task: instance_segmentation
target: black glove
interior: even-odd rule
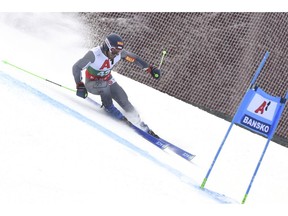
[[[159,79],[161,74],[160,70],[156,67],[152,65],[150,65],[147,69],[146,71],[151,74],[153,78],[158,79]]]
[[[78,84],[77,82],[76,89],[77,87],[76,95],[85,99],[88,95],[87,89],[86,88],[83,82],[79,82]]]

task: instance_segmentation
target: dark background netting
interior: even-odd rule
[[[156,13],[121,13],[108,12],[104,13],[77,13],[79,18],[87,28],[87,49],[102,43],[107,34],[114,32],[122,36],[126,43],[124,48],[141,56],[144,60],[157,66],[160,62],[162,50],[167,50],[165,61],[161,68],[163,75],[159,81],[151,79],[148,74],[144,73],[135,65],[125,62],[118,64],[115,70],[124,75],[207,111],[225,119],[231,121],[247,89],[254,74],[266,51],[270,51],[270,56],[257,80],[257,85],[271,95],[284,97],[287,89],[288,73],[287,55],[288,51],[288,13],[166,13],[162,12]],[[288,146],[287,125],[288,114],[286,106],[273,139],[277,143]]]

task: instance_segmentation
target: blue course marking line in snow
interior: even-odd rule
[[[16,86],[26,90],[26,91],[31,93],[41,99],[59,109],[67,114],[68,114],[85,123],[95,128],[111,138],[121,143],[138,152],[147,157],[146,152],[139,148],[134,145],[128,141],[109,130],[100,125],[94,121],[86,117],[80,113],[76,111],[56,100],[52,98],[38,90],[32,87],[27,84],[16,79],[2,72],[1,74],[0,72],[0,77],[12,83]]]
[[[77,119],[95,128],[116,141],[131,149],[135,151],[144,157],[152,161],[162,168],[164,168],[177,177],[184,183],[195,188],[200,192],[199,185],[195,182],[193,183],[191,178],[188,177],[179,171],[180,170],[175,169],[168,165],[163,163],[155,158],[145,151],[136,146],[127,140],[107,129],[100,125],[94,121],[86,117],[80,113],[76,111],[56,100],[52,98],[40,91],[25,83],[20,81],[5,73],[0,70],[0,79],[7,81],[13,84],[13,87],[17,87],[23,89],[32,94],[36,96],[40,99],[50,104],[59,109],[67,114],[72,116]],[[209,191],[209,193],[205,193],[203,190],[203,195],[207,195],[211,198],[220,203],[236,203],[231,199],[223,195],[218,194],[217,192]],[[4,83],[7,84],[7,82]]]

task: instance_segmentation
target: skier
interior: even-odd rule
[[[76,95],[85,99],[89,93],[101,96],[102,105],[109,114],[120,120],[128,120],[143,130],[156,137],[158,137],[141,119],[138,112],[130,102],[126,93],[113,77],[111,73],[112,68],[122,59],[134,63],[147,72],[151,74],[154,79],[159,79],[161,74],[160,70],[154,66],[147,63],[135,54],[124,49],[124,43],[122,39],[119,35],[113,33],[108,35],[102,45],[92,48],[80,59],[74,64],[72,69],[77,91],[76,90]],[[114,106],[113,101],[114,99],[126,113],[126,117]],[[85,85],[82,80],[82,72],[85,68]]]

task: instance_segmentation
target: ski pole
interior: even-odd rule
[[[162,55],[160,63],[158,69],[160,69],[163,63],[164,58],[167,53],[164,49],[162,52]]]
[[[4,60],[2,60],[2,62],[13,67],[25,72],[36,77],[51,83],[63,88],[64,88],[71,91],[75,92],[77,91],[73,89],[62,85],[50,80],[40,76],[36,74],[31,72],[19,67]]]
[[[25,72],[40,79],[44,80],[51,83],[68,90],[74,92],[76,92],[76,90],[62,85],[55,82],[47,79],[36,74],[24,69],[17,66],[6,61],[2,60],[2,62],[8,65]],[[101,108],[101,104],[95,101],[88,96],[86,99],[95,105]]]

